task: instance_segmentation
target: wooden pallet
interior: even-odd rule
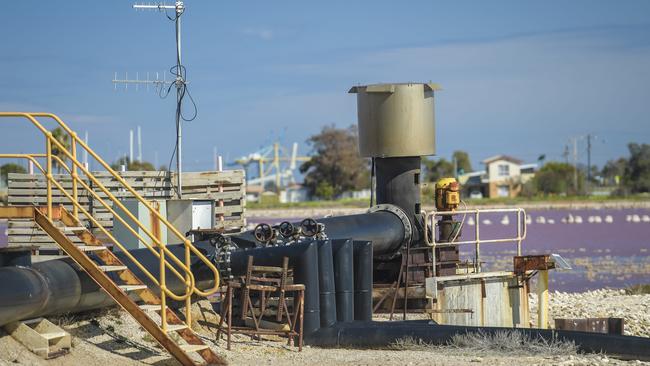
[[[246,227],[245,212],[245,178],[243,169],[229,171],[189,172],[183,173],[183,198],[208,199],[223,203],[214,209],[217,216],[215,228],[231,232],[240,231]],[[164,171],[128,171],[119,173],[122,178],[141,195],[146,199],[168,199],[174,197],[175,193],[173,186],[176,174]],[[42,206],[47,204],[46,179],[41,175],[13,173],[9,175],[8,194],[8,203],[13,206]],[[11,219],[8,223],[8,247],[34,246],[48,248],[57,246],[50,237],[34,224],[33,220]],[[80,188],[78,201],[87,209],[100,224],[109,230],[113,228],[113,215],[86,191]],[[93,173],[102,184],[117,198],[129,198],[133,195],[124,189],[122,185],[106,171]],[[54,205],[62,204],[66,210],[72,211],[72,206],[69,201],[57,188],[53,187],[52,193]],[[70,193],[72,188],[70,175],[55,175],[55,179]],[[97,189],[98,196],[112,205],[105,193]],[[69,233],[68,238],[77,244],[79,240]],[[98,229],[92,229],[93,233],[99,236],[104,236]],[[82,224],[86,226],[90,223],[82,217]]]

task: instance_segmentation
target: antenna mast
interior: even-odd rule
[[[146,80],[141,80],[137,76],[135,81],[127,78],[121,80],[117,79],[117,73],[113,81],[114,84],[122,83],[127,85],[132,84],[136,84],[136,91],[139,84],[153,85],[157,88],[164,88],[165,85],[176,86],[177,105],[175,114],[176,132],[176,141],[175,148],[177,171],[177,197],[181,199],[182,193],[182,125],[182,101],[184,96],[187,92],[185,76],[185,69],[182,64],[181,51],[181,16],[185,10],[183,1],[176,1],[174,5],[165,5],[164,3],[150,4],[137,4],[133,5],[133,9],[157,10],[166,14],[168,19],[175,21],[176,49],[176,64],[172,69],[175,76],[175,80],[171,82],[159,79],[157,74],[155,80],[149,80],[149,73]],[[174,19],[167,14],[167,10],[174,10],[175,14]]]

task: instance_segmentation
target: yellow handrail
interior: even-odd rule
[[[31,116],[51,118],[57,122],[71,137],[75,141],[91,155],[98,162],[136,198],[168,228],[178,238],[184,242],[186,250],[186,261],[189,262],[189,254],[188,250],[195,254],[213,273],[218,278],[219,274],[216,268],[209,259],[204,256],[194,245],[167,220],[146,200],[139,194],[116,172],[102,159],[72,130],[56,115],[49,113],[39,113],[29,113]],[[89,178],[95,182],[94,176],[65,149],[58,141],[54,141],[73,161]],[[219,284],[217,280],[214,285],[210,290],[202,291],[194,286],[194,293],[201,296],[208,296],[216,292],[219,288]],[[156,242],[160,245],[160,243],[155,236],[142,226],[140,227]],[[105,187],[97,181],[99,187],[105,190]],[[131,214],[122,205],[121,209],[125,210],[127,214]],[[130,218],[139,223],[135,217]],[[106,189],[107,195],[112,196]],[[171,254],[168,250],[166,254]]]
[[[96,192],[77,176],[75,180],[96,199],[118,220],[140,241],[144,244],[146,248],[160,259],[160,254],[146,242],[144,238],[138,233],[101,198]],[[31,161],[46,175],[45,171],[39,163],[33,158],[46,157],[46,154],[36,154],[0,154],[0,158],[24,158]],[[86,211],[80,208],[90,220],[122,250],[126,252],[127,250],[118,240],[91,216],[93,215],[85,213]],[[78,201],[69,196],[62,186],[54,182],[57,186],[73,203],[73,208],[79,208]],[[167,263],[167,268],[170,269],[175,276],[181,280],[184,280],[183,276],[172,266]],[[51,157],[58,161],[69,173],[72,170],[64,164],[62,159],[53,154]],[[170,292],[170,297],[178,301],[185,299],[179,298]],[[144,268],[140,268],[149,275],[149,274]],[[158,285],[157,280],[153,281]],[[130,254],[126,255],[131,258]]]
[[[40,154],[5,154],[0,157],[24,157],[34,162],[47,177],[48,217],[52,218],[52,195],[51,188],[53,184],[63,192],[65,196],[73,202],[73,214],[77,217],[79,209],[86,216],[123,250],[128,253],[118,241],[86,211],[78,201],[77,188],[77,183],[89,192],[121,222],[152,252],[160,259],[161,268],[170,268],[175,275],[182,279],[181,275],[165,258],[165,254],[171,257],[173,262],[181,267],[185,275],[185,283],[188,290],[185,294],[180,296],[172,293],[165,286],[164,271],[160,271],[161,281],[157,281],[135,258],[129,257],[141,270],[161,288],[161,292],[176,300],[185,300],[189,303],[189,297],[193,293],[203,296],[207,296],[217,291],[219,287],[219,274],[217,268],[172,225],[103,160],[56,115],[47,113],[0,112],[0,117],[21,117],[27,119],[46,136],[46,154]],[[143,226],[101,182],[76,159],[77,151],[77,143],[94,158],[126,189],[154,215],[176,236],[183,242],[185,249],[185,263],[183,263],[171,253],[152,232]],[[160,255],[119,215],[92,189],[80,178],[76,172],[78,168],[118,207],[150,237],[160,250]],[[204,291],[197,288],[190,268],[190,253],[194,253],[214,273],[215,283],[212,288]],[[53,119],[68,133],[71,138],[72,152],[68,151],[58,140],[54,139],[51,133],[41,125],[35,117],[45,117]],[[71,196],[52,176],[52,159],[56,159],[72,176],[73,192]],[[52,144],[72,161],[72,170],[57,156],[52,154]],[[47,157],[47,169],[43,169],[41,165],[36,161],[34,157]]]
[[[123,245],[116,240],[111,233],[96,220],[78,201],[73,199],[74,197],[68,193],[62,185],[58,181],[54,181],[55,186],[72,202],[73,206],[78,208],[87,218],[115,243],[136,266],[145,273],[145,275],[157,285],[159,285],[159,281],[143,266],[137,261]],[[41,157],[46,154],[0,154],[0,158],[23,158],[29,160],[45,175],[46,173],[43,167],[36,159],[37,157]],[[175,294],[168,292],[169,297],[176,299]],[[185,299],[182,297],[178,297],[178,302]]]

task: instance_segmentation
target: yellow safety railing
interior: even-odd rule
[[[166,296],[178,301],[186,300],[186,322],[191,325],[190,306],[191,295],[207,296],[216,292],[219,287],[219,272],[209,259],[207,258],[145,199],[136,191],[55,114],[45,113],[0,112],[0,117],[15,117],[28,119],[45,137],[46,152],[38,154],[0,154],[0,158],[24,158],[32,162],[46,176],[47,208],[47,216],[52,221],[52,187],[59,189],[73,204],[73,216],[79,220],[79,210],[98,228],[151,280],[161,289],[161,307],[165,308]],[[142,204],[175,236],[180,239],[184,246],[185,257],[183,262],[172,254],[162,241],[147,228],[77,159],[77,144],[86,151],[115,179]],[[159,278],[154,276],[104,227],[78,201],[79,186],[89,193],[134,235],[151,252],[158,258],[160,263]],[[194,277],[191,271],[191,254],[193,254],[211,270],[214,276],[215,282],[213,288],[202,290],[196,287]],[[70,151],[59,141],[38,121],[37,116],[53,119],[70,136],[71,142]],[[141,235],[104,199],[83,179],[79,177],[78,170],[82,172],[92,184],[100,190],[117,207],[148,236],[158,248],[156,249]],[[52,167],[53,159],[68,172],[72,179],[72,193],[67,192],[61,183],[54,178]],[[166,287],[165,268],[185,283],[186,291],[182,294],[175,294]],[[72,162],[69,168],[60,157],[52,153],[54,147]],[[166,324],[166,311],[161,311],[164,328]],[[45,169],[36,158],[46,158]],[[181,268],[182,275],[171,263]]]
[[[425,229],[425,243],[433,249],[433,260],[434,264],[436,260],[435,253],[435,248],[465,245],[474,245],[475,257],[474,268],[478,273],[480,270],[480,248],[481,244],[503,243],[516,243],[517,255],[520,256],[522,251],[522,243],[527,234],[527,226],[526,221],[527,215],[525,210],[521,208],[501,208],[497,209],[471,209],[448,211],[439,211],[427,212],[425,215],[425,225],[431,228],[431,232]],[[492,214],[494,213],[514,213],[516,216],[516,234],[513,236],[486,239],[481,237],[480,224],[480,214]],[[438,221],[437,217],[451,216],[464,215],[459,227],[453,230],[457,235],[449,242],[436,242],[436,229],[438,225]],[[465,219],[467,215],[473,215],[474,221],[474,239],[470,240],[455,240],[465,224]],[[433,270],[435,274],[435,265]]]

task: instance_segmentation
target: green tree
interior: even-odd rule
[[[334,198],[334,188],[327,182],[323,181],[319,183],[318,184],[315,191],[315,195],[318,197],[325,199],[330,200]]]
[[[330,199],[348,190],[365,188],[369,186],[369,171],[368,162],[359,156],[357,144],[357,130],[355,125],[348,128],[337,128],[333,125],[329,125],[322,128],[321,132],[310,137],[307,141],[312,148],[312,158],[300,166],[300,172],[305,174],[304,185],[309,189],[310,193],[321,198]]]
[[[124,165],[128,171],[154,171],[155,169],[154,165],[150,162],[134,160],[132,163],[128,157],[122,157],[112,164],[111,165],[112,170],[120,170],[121,166]]]
[[[464,151],[458,150],[453,152],[452,157],[452,163],[455,159],[456,163],[457,173],[460,174],[468,173],[473,171],[468,153]]]
[[[63,147],[66,150],[70,152],[71,146],[70,137],[61,127],[57,127],[51,131],[53,138],[59,142]],[[63,149],[59,148],[56,143],[52,143],[52,154],[58,157],[65,163],[67,163],[68,158]],[[52,164],[56,169],[59,174],[62,168],[58,160],[53,159]]]
[[[453,168],[453,164],[445,159],[441,158],[439,159],[425,159],[423,162],[425,167],[426,173],[426,179],[431,182],[436,182],[441,178],[454,176]]]
[[[537,171],[534,177],[535,187],[537,191],[543,194],[558,194],[575,195],[582,191],[582,189],[584,182],[584,174],[578,170],[578,186],[575,188],[574,179],[576,170],[574,166],[566,163],[554,162],[549,162]]]
[[[632,193],[646,193],[650,192],[650,144],[644,144],[630,143],[628,147],[630,155],[626,165],[623,177],[623,185]]]
[[[8,174],[11,173],[26,173],[26,171],[24,167],[17,164],[12,163],[8,163],[1,166],[0,167],[0,180],[1,178],[3,184],[2,185],[6,187],[8,184]]]

